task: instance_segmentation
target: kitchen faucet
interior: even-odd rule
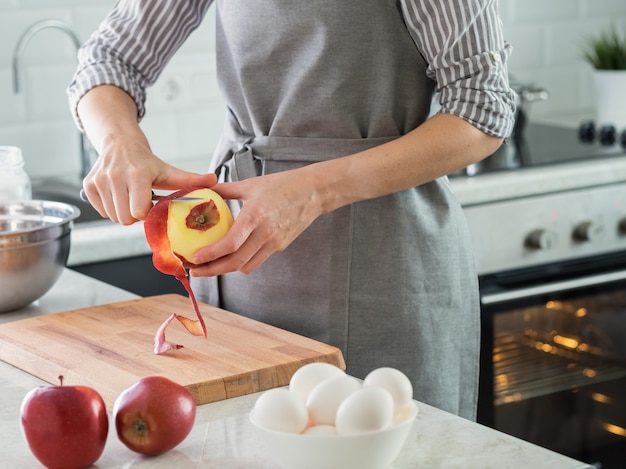
[[[80,47],[81,43],[77,36],[70,26],[61,20],[53,19],[44,19],[33,24],[21,35],[17,43],[14,51],[12,64],[13,70],[13,87],[15,95],[20,93],[21,63],[21,59],[28,43],[37,33],[45,29],[57,29],[66,33],[72,41],[77,51]],[[92,156],[95,152],[89,141],[83,133],[79,131],[80,141],[81,169],[81,179],[85,177],[91,168],[92,162]]]

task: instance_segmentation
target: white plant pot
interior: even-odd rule
[[[618,70],[595,70],[593,76],[593,80],[596,99],[596,119],[598,125],[614,125],[618,131],[626,128],[626,71]]]

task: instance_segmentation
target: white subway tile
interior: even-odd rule
[[[25,161],[25,168],[30,177],[38,177],[73,174],[79,175],[80,169],[79,134],[74,126],[69,123],[63,122],[47,121],[47,122],[8,126],[0,126],[0,142],[22,148]]]
[[[597,17],[615,17],[615,15],[626,15],[626,1],[622,0],[582,0],[582,15],[584,18]]]
[[[12,74],[9,69],[0,70],[0,104],[0,126],[7,124],[13,124],[23,122],[26,120],[26,101],[23,94],[15,94],[13,91],[13,83]]]
[[[223,126],[225,113],[225,109],[221,103],[215,103],[205,109],[181,113],[178,117],[179,127],[179,158],[184,159],[196,158],[205,160],[207,170],[212,155],[219,139]]]
[[[71,9],[71,15],[73,28],[82,43],[84,43],[97,28],[108,13],[113,5],[114,1],[109,0],[107,1],[101,1],[95,4],[84,2],[80,2],[81,6]]]
[[[584,62],[583,55],[587,38],[594,35],[598,29],[603,28],[608,25],[603,22],[596,20],[590,21],[562,22],[552,25],[547,28],[546,46],[548,60],[547,65],[550,66],[554,65],[559,66],[570,64],[579,64]]]
[[[19,7],[19,0],[0,0],[0,11],[9,10],[13,10]]]
[[[77,64],[66,64],[46,67],[32,67],[27,70],[26,79],[22,88],[21,92],[26,98],[28,118],[34,121],[56,119],[64,119],[68,121],[72,119],[67,97],[66,90]]]
[[[543,22],[575,18],[579,16],[581,9],[580,0],[510,0],[512,3],[511,7],[512,11],[510,18],[512,22]]]
[[[152,151],[160,158],[168,162],[177,156],[178,151],[176,143],[178,132],[176,118],[174,114],[167,114],[147,113],[141,123],[141,127],[147,138],[150,143]]]
[[[83,5],[86,3],[85,0],[19,0],[19,4],[24,8],[38,9],[44,7],[70,7]],[[115,0],[89,0],[89,3],[94,4],[113,4]]]
[[[512,25],[504,29],[506,40],[510,42],[513,48],[513,52],[509,62],[509,69],[513,70],[521,68],[538,68],[544,66],[546,61],[545,46],[545,27],[529,24]]]

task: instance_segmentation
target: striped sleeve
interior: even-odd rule
[[[106,84],[116,86],[126,91],[135,101],[138,111],[138,120],[145,114],[145,89],[154,83],[169,60],[193,30],[199,26],[212,0],[119,0],[97,29],[78,51],[78,68],[67,90],[71,110],[78,127],[82,127],[77,112],[78,102],[86,92],[97,86]]]
[[[501,21],[498,12],[497,0],[466,0],[462,2],[446,0],[401,0],[402,11],[406,25],[418,49],[429,64],[427,71],[428,76],[436,81],[436,88],[440,95],[441,112],[457,115],[490,135],[507,138],[512,131],[514,122],[515,96],[509,85],[507,71],[507,62],[512,47],[504,40]]]

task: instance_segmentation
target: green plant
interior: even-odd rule
[[[595,69],[602,70],[626,70],[626,39],[622,39],[613,26],[611,30],[600,33],[597,37],[590,38],[587,42],[587,46],[583,52],[583,56]]]

